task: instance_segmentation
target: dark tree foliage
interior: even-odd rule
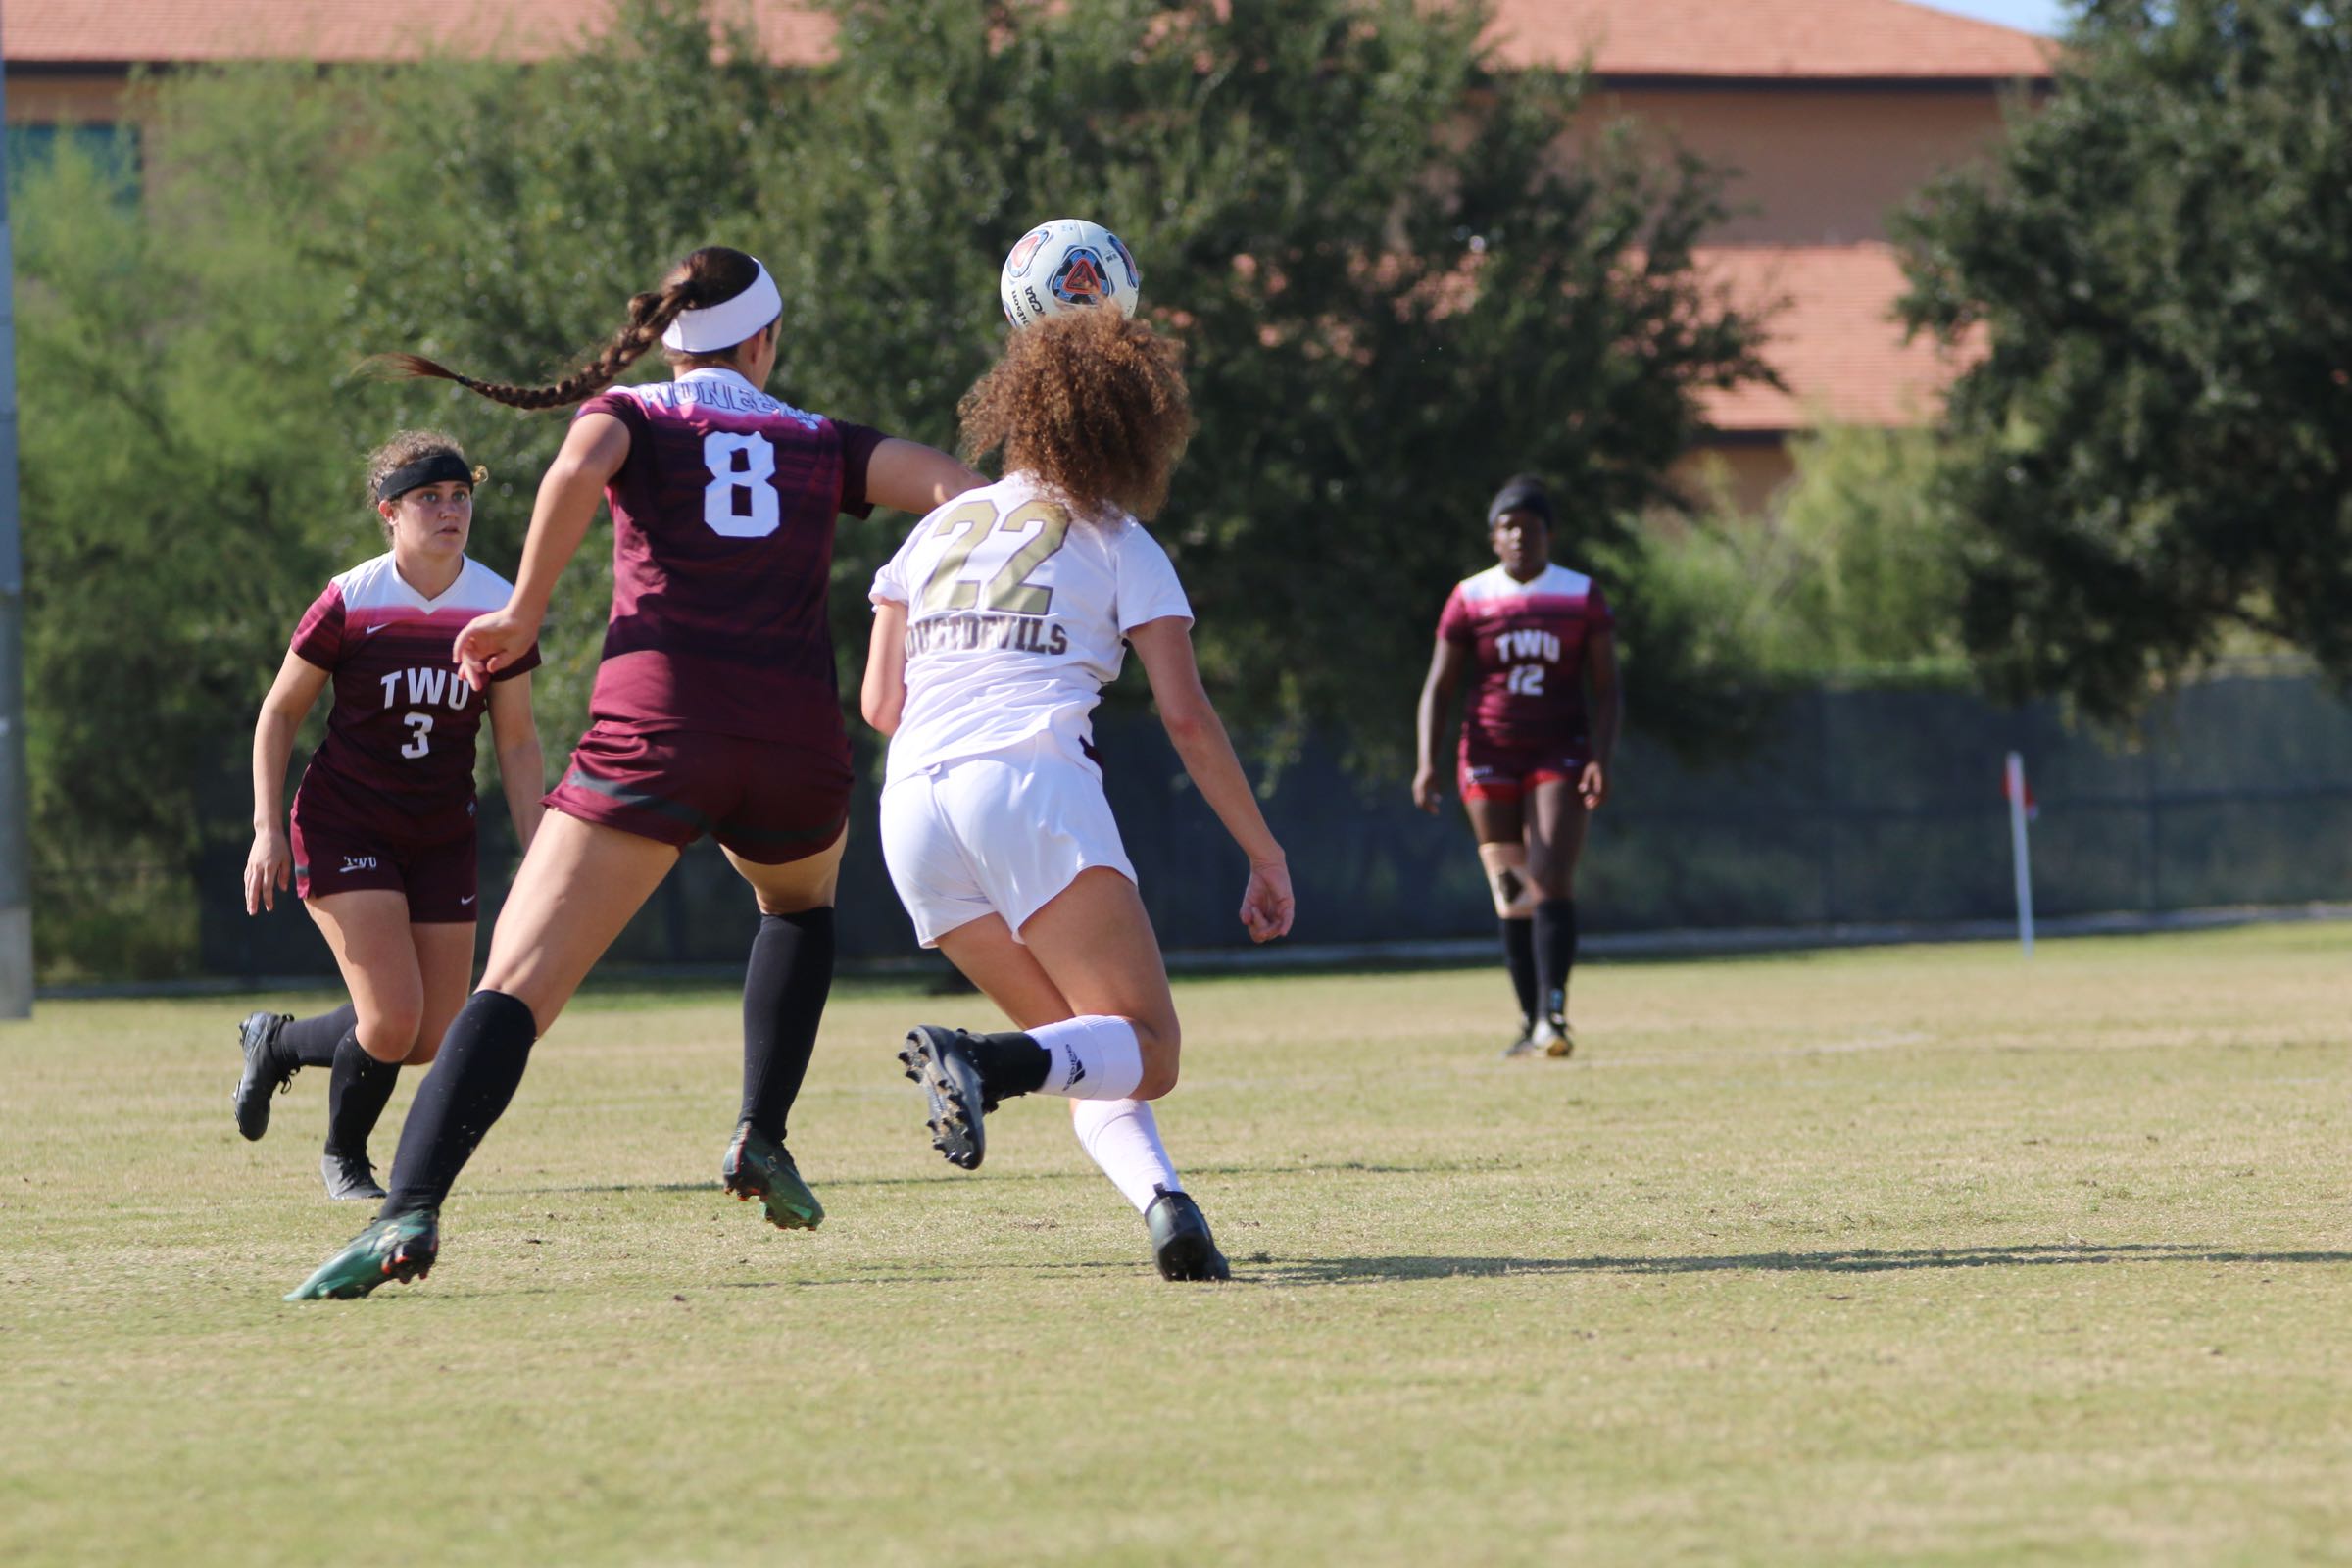
[[[2048,105],[2019,116],[1990,167],[1940,181],[1901,220],[1912,286],[1902,308],[1913,325],[1954,337],[1983,330],[1990,352],[1953,390],[1941,486],[1966,526],[1965,643],[1987,685],[2011,699],[2055,694],[2095,721],[2128,722],[2157,690],[2249,636],[2303,649],[2340,682],[2352,672],[2352,9],[2336,0],[2089,0],[2075,26]]]

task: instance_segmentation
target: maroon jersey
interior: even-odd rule
[[[801,411],[760,392],[733,369],[700,367],[671,381],[612,389],[582,404],[580,414],[610,414],[629,428],[630,452],[607,490],[614,520],[614,588],[611,618],[590,710],[598,724],[643,733],[685,728],[791,744],[847,756],[826,605],[836,516],[866,515],[865,467],[881,433]]]
[[[309,764],[297,794],[296,811],[317,823],[367,829],[399,843],[434,844],[468,833],[474,820],[474,748],[486,702],[460,674],[453,661],[454,636],[474,617],[505,606],[513,590],[509,581],[469,559],[449,590],[429,600],[401,578],[389,552],[335,577],[303,617],[290,645],[296,656],[331,673],[333,698],[325,738]],[[541,662],[536,644],[519,661],[496,673],[495,680],[520,674]]]
[[[1613,615],[1592,579],[1554,564],[1529,583],[1516,582],[1499,564],[1459,583],[1448,597],[1440,619],[1438,635],[1471,652],[1477,678],[1465,713],[1465,735],[1507,747],[1542,747],[1583,738],[1588,727],[1582,672],[1588,637],[1613,627]]]

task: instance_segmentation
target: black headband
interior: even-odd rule
[[[1522,475],[1508,480],[1490,503],[1487,513],[1488,525],[1491,529],[1502,515],[1513,511],[1527,511],[1541,517],[1547,529],[1555,524],[1553,506],[1545,486],[1537,478]]]
[[[458,454],[444,450],[395,469],[383,477],[375,487],[378,502],[394,500],[411,490],[426,485],[446,481],[458,481],[471,486],[474,482],[474,472]]]

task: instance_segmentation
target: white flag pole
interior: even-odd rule
[[[2019,937],[2024,956],[2032,957],[2034,930],[2028,833],[2027,797],[2023,758],[2020,753],[2010,752],[2006,759],[2005,793],[2008,799],[2014,866],[2015,892]]]

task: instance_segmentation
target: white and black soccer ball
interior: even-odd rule
[[[1006,318],[1017,328],[1069,310],[1106,305],[1124,316],[1133,316],[1140,296],[1140,272],[1131,252],[1115,234],[1092,220],[1065,218],[1050,220],[1029,231],[1010,249],[1000,275],[1000,298]]]

